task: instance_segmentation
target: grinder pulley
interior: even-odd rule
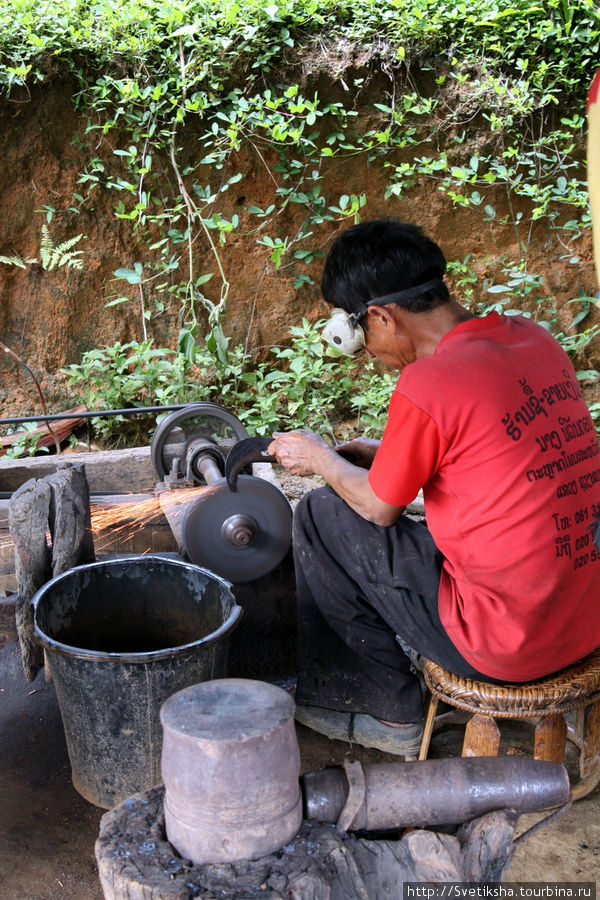
[[[152,441],[151,456],[156,473],[162,480],[161,506],[190,561],[207,568],[235,583],[253,580],[269,572],[283,559],[291,544],[291,508],[283,493],[272,483],[250,475],[241,475],[234,493],[223,476],[227,456],[236,443],[248,437],[246,430],[230,412],[216,404],[206,402],[193,404],[166,417],[160,424]],[[201,494],[189,499],[187,492],[176,493],[177,487],[204,487]]]
[[[151,457],[154,469],[160,479],[178,477],[194,484],[206,483],[198,465],[200,456],[212,455],[220,464],[221,474],[225,458],[236,442],[248,437],[247,431],[235,416],[219,405],[209,402],[200,402],[189,405],[166,416],[159,425],[153,437],[151,448]]]

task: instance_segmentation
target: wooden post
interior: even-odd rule
[[[51,486],[51,500],[49,512],[49,524],[52,541],[52,576],[56,577],[66,570],[75,566],[94,561],[94,547],[91,529],[91,519],[89,499],[89,490],[83,464],[61,469],[43,479]]]
[[[15,571],[18,588],[15,610],[18,637],[21,645],[23,666],[27,680],[33,680],[43,665],[43,652],[34,640],[32,600],[35,594],[46,582],[72,567],[94,559],[94,549],[90,522],[89,493],[84,466],[68,466],[41,480],[31,479],[20,487],[12,496],[9,503],[8,521],[15,554]],[[50,530],[51,544],[46,536]]]
[[[487,756],[497,756],[500,742],[500,730],[495,720],[488,716],[476,714],[469,720],[466,726],[462,752],[462,757]]]
[[[32,479],[22,485],[12,496],[9,505],[9,529],[13,541],[15,557],[15,568],[18,590],[15,606],[16,626],[22,653],[22,662],[26,678],[32,682],[43,665],[43,651],[33,640],[33,608],[31,601],[38,589],[49,580],[51,573],[51,558],[46,536],[51,496],[51,489],[48,484]]]
[[[542,717],[535,728],[534,751],[534,758],[563,764],[565,757],[567,734],[567,728],[565,720],[561,713]]]

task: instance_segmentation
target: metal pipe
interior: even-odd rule
[[[69,412],[48,415],[42,414],[27,416],[4,418],[0,419],[0,426],[41,421],[55,421],[65,419],[70,419],[104,417],[112,415],[132,416],[156,412],[163,412],[179,410],[191,404],[180,404],[178,405],[156,406],[137,408],[96,410],[86,410],[75,413]]]
[[[520,813],[543,810],[564,804],[570,799],[570,783],[565,767],[558,763],[510,757],[480,757],[362,765],[358,762],[346,762],[343,769],[339,767],[306,774],[302,778],[305,810],[305,818],[337,824],[338,831],[343,833],[349,830],[375,830],[413,826],[422,827],[463,823],[493,810],[513,809]]]

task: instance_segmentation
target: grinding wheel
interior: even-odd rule
[[[235,493],[230,490],[224,477],[207,487],[186,513],[182,531],[183,546],[191,561],[215,572],[233,583],[248,582],[266,574],[282,561],[291,544],[292,510],[283,493],[271,483],[252,476],[243,475],[238,478],[238,487]]]
[[[160,481],[170,473],[172,462],[176,457],[184,464],[187,452],[194,442],[200,439],[212,442],[227,452],[239,441],[248,437],[246,429],[232,413],[217,404],[208,401],[191,404],[166,416],[158,426],[151,443],[151,458],[154,469]],[[203,480],[199,472],[193,471],[194,480],[201,484]]]

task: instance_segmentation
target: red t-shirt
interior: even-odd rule
[[[445,559],[438,596],[441,621],[460,653],[479,671],[502,680],[527,681],[548,674],[584,656],[600,644],[600,554],[592,544],[591,526],[600,509],[600,446],[572,366],[559,344],[544,328],[520,316],[502,316],[495,313],[456,325],[441,341],[434,354],[404,367],[395,389],[383,438],[368,477],[372,488],[381,501],[402,506],[412,501],[423,486],[428,528]]]

